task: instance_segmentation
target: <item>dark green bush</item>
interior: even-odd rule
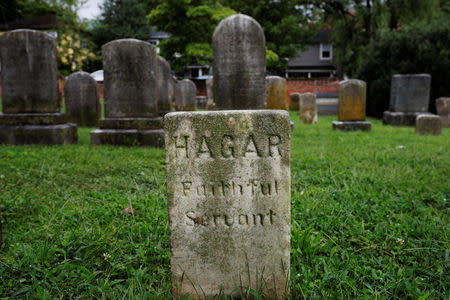
[[[389,104],[391,75],[399,74],[429,73],[432,77],[429,111],[435,112],[435,99],[444,96],[450,96],[450,20],[446,18],[439,18],[430,23],[418,22],[405,26],[397,31],[390,31],[382,33],[379,38],[372,40],[368,46],[355,77],[366,81],[368,85],[367,94],[367,114],[376,117],[381,117],[383,112],[388,109]]]

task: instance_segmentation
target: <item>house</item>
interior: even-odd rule
[[[337,114],[338,92],[339,79],[337,75],[337,68],[334,59],[332,46],[329,37],[331,29],[321,29],[311,44],[307,45],[305,51],[297,50],[297,57],[288,59],[288,68],[285,73],[287,81],[287,102],[289,102],[289,95],[292,93],[315,93],[317,98],[318,111],[319,115],[332,115]]]

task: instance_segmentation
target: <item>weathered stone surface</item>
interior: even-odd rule
[[[338,114],[338,121],[364,121],[366,117],[365,108],[366,110],[366,84],[363,80],[351,79],[349,80],[341,81],[339,84],[339,91]]]
[[[71,122],[83,126],[97,126],[99,120],[101,116],[101,111],[97,84],[90,74],[85,72],[77,72],[70,75],[66,80],[64,87],[64,92],[66,111],[67,119]]]
[[[171,110],[172,110],[175,108],[176,104],[175,92],[177,83],[178,83],[177,79],[172,76],[171,76],[170,80],[169,91],[169,98]]]
[[[286,109],[286,96],[287,90],[286,83],[286,79],[278,76],[267,76],[266,79],[266,97],[267,109]]]
[[[206,95],[207,93],[206,100],[206,109],[209,110],[213,110],[217,107],[216,106],[214,102],[213,87],[213,78],[209,78],[207,79],[206,80]]]
[[[159,116],[163,116],[172,110],[170,99],[170,87],[171,81],[170,66],[168,62],[163,58],[161,56],[157,56],[157,69],[156,67],[158,89],[157,87],[158,95],[158,106]]]
[[[298,93],[294,93],[290,94],[290,100],[289,109],[293,111],[299,111],[300,94]]]
[[[416,121],[416,126],[415,130],[416,134],[423,135],[440,135],[442,131],[442,121],[440,117],[436,115],[428,114],[421,114],[417,116]]]
[[[436,99],[436,107],[438,115],[441,117],[443,127],[450,127],[450,97],[443,97]]]
[[[39,31],[19,29],[7,32],[0,36],[0,50],[1,72],[3,113],[55,113],[60,111],[60,100],[58,94],[58,89],[56,45],[55,39],[43,32]]]
[[[61,113],[24,113],[6,114],[0,113],[0,125],[54,125],[66,123],[66,115]]]
[[[431,80],[431,76],[428,74],[396,74],[392,76],[391,86],[390,105],[389,111],[396,112],[403,112],[407,113],[424,112],[428,112],[430,90]]]
[[[184,80],[179,81],[175,87],[175,103],[176,103],[175,107],[177,111],[194,111],[196,108],[196,86],[191,80],[187,79],[182,79]]]
[[[149,43],[134,39],[123,39],[110,42],[102,46],[102,50],[104,75],[105,118],[126,117],[158,117],[157,98],[158,97],[156,69],[157,59],[156,48]]]
[[[50,145],[61,145],[76,144],[78,139],[77,134],[77,128],[75,124],[67,123],[66,124],[52,125],[26,125],[14,126],[0,125],[0,144],[23,145],[33,144]]]
[[[385,111],[383,114],[383,124],[385,125],[402,126],[415,126],[416,122],[416,119],[419,114],[427,114],[418,112],[414,113],[409,113],[397,112]]]
[[[136,129],[140,130],[157,129],[161,129],[163,126],[162,122],[163,118],[161,116],[156,118],[105,118],[100,120],[99,125],[100,129]]]
[[[222,20],[216,28],[213,37],[213,75],[214,101],[218,109],[266,109],[265,92],[265,74],[266,70],[265,51],[265,38],[263,30],[256,20],[246,15],[238,14]]]
[[[268,110],[241,111],[216,111],[167,114],[164,119],[166,144],[167,182],[173,294],[176,297],[188,294],[196,298],[196,290],[201,291],[201,297],[209,298],[218,295],[221,289],[226,293],[238,293],[236,285],[253,288],[274,299],[275,292],[282,299],[288,292],[290,253],[290,116],[286,111]]]
[[[299,107],[300,115],[300,119],[301,123],[308,124],[316,124],[318,120],[317,112],[316,95],[312,93],[305,93],[300,95]]]
[[[333,121],[332,124],[333,129],[337,131],[370,131],[371,129],[371,122],[365,121]]]
[[[156,130],[148,130],[126,129],[98,129],[90,132],[91,145],[103,145],[107,144],[111,145],[134,146],[148,146],[161,148],[164,147],[164,132],[162,129]]]

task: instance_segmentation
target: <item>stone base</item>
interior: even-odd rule
[[[332,124],[334,130],[339,131],[370,131],[371,129],[371,122],[365,121],[333,121]]]
[[[385,111],[383,114],[383,124],[385,125],[402,126],[415,126],[416,122],[416,119],[419,114],[429,114],[431,113],[423,112],[412,112],[408,113],[400,112]]]
[[[78,140],[76,124],[66,123],[67,124],[47,125],[0,125],[0,144],[21,145],[37,144],[44,145],[61,145],[76,144]]]
[[[129,129],[142,130],[148,130],[161,129],[163,126],[163,117],[156,117],[154,118],[104,118],[99,121],[99,125],[100,129],[109,129],[120,130],[124,129],[125,130]]]
[[[147,146],[160,148],[164,148],[164,130],[160,129],[150,130],[126,129],[98,129],[90,132],[91,145],[111,145],[134,146]]]
[[[67,123],[66,119],[66,115],[61,113],[24,113],[10,114],[0,113],[0,125],[52,125],[63,124]]]

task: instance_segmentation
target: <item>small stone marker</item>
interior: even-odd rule
[[[416,134],[423,135],[440,135],[442,131],[442,121],[440,117],[436,115],[428,114],[419,114],[417,117],[416,122],[416,126],[415,130]]]
[[[217,107],[216,106],[214,102],[213,87],[213,78],[209,78],[207,79],[206,80],[206,95],[207,93],[206,100],[206,109],[209,110],[213,110]]]
[[[267,109],[286,109],[286,96],[287,90],[286,83],[286,79],[278,76],[267,76],[266,79],[266,93]]]
[[[289,109],[293,111],[299,111],[300,94],[298,93],[294,93],[290,94],[290,102]]]
[[[150,43],[134,39],[122,39],[110,42],[102,46],[104,76],[105,118],[100,120],[100,129],[91,132],[91,144],[96,145],[106,144],[136,146],[143,146],[164,147],[164,133],[162,129],[162,118],[158,116],[157,99],[158,95],[156,69],[157,62],[156,48]]]
[[[158,106],[158,111],[160,116],[164,116],[164,115],[172,110],[170,99],[170,86],[171,82],[170,66],[168,62],[163,58],[161,56],[157,56],[157,65],[156,72],[157,76]]]
[[[414,126],[418,114],[424,113],[428,112],[429,100],[431,81],[431,75],[427,74],[396,74],[392,76],[391,87],[390,104],[389,111],[385,111],[383,115],[383,123],[389,125]]]
[[[83,72],[77,72],[70,75],[66,80],[64,87],[64,92],[67,120],[81,126],[97,126],[101,115],[101,111],[99,99],[97,83],[89,73]]]
[[[44,32],[20,29],[7,32],[0,36],[0,51],[3,113],[0,113],[0,144],[11,144],[15,145],[28,144],[43,144],[47,145],[62,144],[77,144],[77,130],[75,124],[66,123],[66,116],[60,113],[60,99],[58,93],[58,79],[56,43],[54,38]]]
[[[249,111],[219,111],[172,113],[165,115],[165,128],[167,181],[173,297],[187,296],[211,298],[221,293],[240,295],[237,286],[250,287],[270,298],[284,298],[289,292],[288,288],[290,257],[290,141],[289,116],[286,111],[268,110],[253,110]]]
[[[183,79],[176,84],[175,89],[175,95],[176,111],[194,111],[196,108],[196,90],[197,92],[196,85],[191,80],[187,79]]]
[[[366,84],[363,80],[351,79],[349,80],[341,81],[339,84],[338,118],[339,121],[333,121],[332,124],[334,130],[343,131],[357,131],[355,130],[367,131],[371,131],[371,122],[365,121],[366,115]]]
[[[450,127],[450,97],[442,97],[437,99],[436,100],[436,107],[438,115],[442,118],[443,127]]]
[[[257,21],[247,15],[237,14],[229,17],[221,21],[215,30],[212,41],[213,45],[213,74],[214,102],[219,110],[228,109],[266,109],[265,94],[265,75],[266,71],[265,50],[265,38],[263,30]]]
[[[300,119],[301,123],[306,124],[316,124],[318,121],[317,111],[316,96],[314,93],[303,93],[305,94],[300,94],[299,109],[300,115]]]

